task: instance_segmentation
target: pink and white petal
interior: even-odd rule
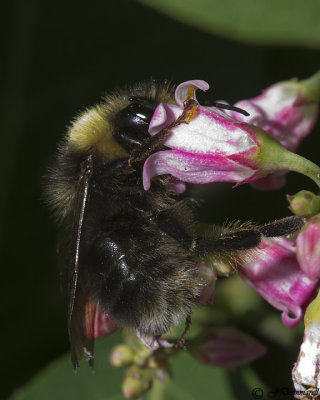
[[[316,217],[311,219],[310,223],[298,236],[296,240],[296,244],[297,258],[301,268],[311,279],[320,279],[320,218]],[[313,223],[312,221],[316,221]]]
[[[168,181],[168,184],[170,188],[171,188],[173,192],[177,194],[181,194],[185,192],[186,188],[186,187],[185,183],[180,180],[175,178],[176,177],[171,176]]]
[[[172,129],[172,133],[164,143],[167,147],[191,153],[200,153],[207,154],[220,153],[226,155],[237,154],[257,147],[257,143],[255,135],[255,128],[238,122],[231,117],[214,112],[203,107],[199,107],[198,114],[188,124],[183,123]]]
[[[160,103],[155,110],[149,125],[149,134],[154,135],[173,123],[179,116],[183,110],[178,106],[165,103]]]
[[[145,190],[149,189],[151,184],[151,180],[154,176],[170,174],[175,177],[184,182],[199,184],[218,182],[241,182],[250,178],[255,172],[255,170],[231,160],[226,157],[217,154],[211,155],[191,154],[176,150],[163,151],[152,154],[145,162],[143,170],[143,185]]]
[[[281,188],[285,185],[286,181],[286,176],[287,171],[283,171],[275,173],[274,173],[267,176],[254,181],[251,184],[255,189],[268,191],[269,190],[276,190]]]
[[[251,102],[263,110],[265,114],[268,119],[273,119],[278,114],[279,110],[282,110],[283,108],[292,107],[296,101],[296,100],[299,95],[299,86],[297,82],[291,81],[283,81],[275,84],[264,90],[262,94],[258,96],[246,101]]]
[[[251,115],[247,116],[235,111],[227,111],[235,120],[246,123],[261,127],[261,124],[266,120],[266,116],[262,109],[256,104],[252,101],[248,100],[242,100],[238,102],[233,105],[235,106],[242,109],[246,111]]]
[[[206,82],[202,80],[189,80],[178,85],[175,91],[175,97],[176,101],[179,106],[183,106],[184,101],[188,98],[189,94],[189,89],[193,87],[193,88],[202,90],[203,91],[207,91],[209,88],[209,84]]]
[[[242,263],[239,267],[239,271],[244,278],[248,285],[258,292],[261,296],[273,306],[282,312],[282,320],[285,325],[289,327],[293,327],[299,324],[303,316],[303,312],[309,301],[313,296],[318,284],[318,280],[312,280],[301,270],[296,258],[294,245],[288,240],[284,238],[276,238],[272,239],[265,239],[260,247],[254,261],[251,260],[246,263]]]
[[[307,96],[305,92],[302,88],[302,85],[295,81],[289,81],[276,84],[264,91],[262,95],[256,97],[249,100],[242,100],[234,105],[238,107],[243,108],[251,114],[246,120],[241,114],[234,113],[230,114],[236,119],[258,126],[275,138],[285,147],[291,151],[296,151],[302,140],[308,135],[315,124],[318,112],[318,106],[314,99]]]

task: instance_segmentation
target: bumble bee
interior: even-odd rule
[[[163,140],[167,132],[162,131],[153,136],[148,135],[148,127],[155,109],[160,102],[174,103],[173,86],[167,83],[160,84],[149,81],[106,96],[101,103],[85,111],[72,123],[59,147],[47,180],[46,191],[48,202],[69,239],[68,250],[70,257],[68,269],[68,289],[69,293],[68,326],[73,365],[75,369],[83,353],[88,355],[92,364],[94,335],[93,328],[96,306],[107,315],[111,315],[118,325],[134,329],[140,336],[158,338],[173,326],[190,317],[192,308],[204,285],[194,266],[195,260],[208,255],[222,255],[234,259],[236,255],[259,244],[263,236],[281,236],[300,229],[301,219],[294,217],[276,221],[263,226],[247,223],[227,228],[213,229],[213,233],[203,236],[196,235],[196,222],[193,199],[186,197],[182,198],[173,192],[168,175],[154,178],[150,190],[144,191],[142,184],[142,171],[145,160],[154,152],[165,148]],[[228,107],[217,103],[216,107]]]

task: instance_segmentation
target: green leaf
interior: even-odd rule
[[[290,45],[296,45],[319,48],[320,44],[320,25],[319,21],[320,9],[320,2],[316,0],[213,0],[139,0],[143,3],[173,18],[202,30],[244,42],[269,44]]]
[[[123,399],[121,392],[121,382],[124,369],[111,367],[108,361],[108,357],[111,347],[122,341],[120,333],[98,340],[96,346],[95,369],[94,373],[87,365],[84,360],[76,373],[73,372],[69,355],[64,356],[54,362],[38,374],[24,387],[20,389],[9,400],[69,400],[73,399],[82,400],[118,400]],[[150,400],[199,400],[212,398],[234,400],[251,398],[251,390],[255,387],[263,387],[261,383],[251,368],[247,367],[233,373],[228,372],[222,369],[203,365],[194,359],[188,352],[186,350],[171,360],[173,378],[167,378],[165,385],[156,381],[153,388],[143,399]]]
[[[172,379],[168,379],[165,385],[161,385],[160,383],[156,383],[146,398],[148,400],[202,400],[213,399],[246,400],[251,398],[251,393],[254,388],[259,388],[265,393],[267,393],[266,389],[253,370],[249,367],[245,367],[233,372],[229,372],[223,369],[204,365],[195,360],[186,350],[172,361],[172,365],[173,375]]]
[[[75,399],[80,400],[116,400],[123,399],[120,388],[123,371],[123,368],[115,368],[110,365],[108,359],[110,348],[122,341],[121,335],[118,333],[107,337],[103,338],[96,341],[95,352],[95,366],[94,371],[87,365],[86,361],[82,361],[79,368],[76,373],[73,370],[69,354],[56,360],[46,368],[39,373],[25,386],[17,391],[9,400],[71,400]]]

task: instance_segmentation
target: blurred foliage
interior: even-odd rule
[[[123,399],[120,391],[123,368],[119,369],[111,367],[107,360],[108,350],[121,339],[121,335],[116,334],[112,337],[97,341],[97,352],[95,374],[83,363],[75,375],[71,369],[68,355],[57,360],[39,374],[25,387],[12,396],[9,400],[54,400],[58,399],[97,400],[117,400]],[[156,382],[150,392],[144,396],[145,400],[183,400],[207,399],[211,395],[221,399],[235,400],[239,398],[240,393],[245,399],[254,387],[261,387],[266,393],[266,389],[254,372],[247,368],[233,374],[218,368],[209,368],[199,363],[185,351],[172,361],[173,378],[166,377],[166,385]],[[232,382],[237,388],[233,387]]]
[[[138,0],[141,2],[173,18],[202,30],[237,40],[251,43],[302,46],[320,48],[320,26],[319,22],[320,4],[318,0],[263,0],[259,1],[255,0],[197,0]]]
[[[158,79],[168,78],[177,83],[194,78],[208,80],[212,88],[208,95],[213,99],[225,99],[232,103],[240,99],[252,97],[272,83],[293,77],[305,78],[312,75],[320,66],[320,51],[301,48],[301,41],[292,39],[290,47],[265,47],[237,43],[205,33],[172,20],[143,5],[127,0],[112,2],[73,0],[67,1],[13,0],[4,4],[2,10],[3,20],[0,29],[3,46],[1,72],[0,144],[1,182],[0,211],[1,276],[0,285],[2,312],[2,327],[1,334],[2,352],[0,398],[4,398],[27,381],[51,360],[68,350],[66,322],[66,304],[61,294],[55,250],[55,228],[42,198],[41,182],[48,162],[68,123],[78,111],[97,102],[103,93],[116,87],[153,76]],[[291,173],[286,188],[275,193],[262,193],[247,187],[240,187],[231,191],[231,185],[221,184],[191,189],[198,196],[206,200],[200,215],[205,222],[221,222],[226,219],[252,219],[263,222],[288,214],[285,194],[304,189],[315,190],[311,181]],[[270,375],[269,382],[290,373],[290,369],[298,352],[299,344],[297,333],[287,329],[296,344],[283,352],[290,362],[278,364],[279,346],[271,347],[267,356],[259,364],[260,376]],[[302,146],[299,153],[319,163],[319,124]],[[247,315],[246,326],[255,324],[258,311],[264,314],[266,305],[262,302],[261,308]],[[294,27],[302,38],[307,29],[295,22]],[[268,365],[280,365],[277,369],[270,369]],[[273,312],[274,318],[280,319],[279,313]],[[239,394],[238,399],[249,398]],[[277,329],[272,333],[277,338]],[[234,0],[235,5],[241,2]],[[233,295],[236,302],[236,291]]]

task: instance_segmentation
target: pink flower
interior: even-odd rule
[[[293,327],[299,324],[303,317],[304,310],[314,295],[318,284],[318,279],[312,279],[302,271],[298,262],[294,244],[290,241],[284,238],[273,238],[271,239],[264,239],[255,257],[242,262],[238,267],[247,284],[255,290],[274,307],[282,312],[282,320],[285,325],[289,327]]]
[[[294,398],[305,399],[309,398],[318,399],[320,391],[320,372],[319,374],[320,359],[320,293],[317,296],[308,307],[306,311],[304,321],[305,325],[305,329],[303,341],[297,361],[294,366],[292,373],[292,376],[295,389],[297,393]],[[306,395],[308,391],[309,396]]]
[[[251,362],[266,353],[266,348],[259,342],[250,336],[231,327],[225,327],[216,329],[209,333],[204,335],[195,345],[192,351],[195,357],[204,364],[221,367],[229,370],[233,370],[237,367]]]
[[[295,152],[298,148],[301,142],[311,131],[316,121],[318,114],[318,105],[320,90],[320,71],[312,77],[303,81],[299,81],[295,79],[278,83],[273,85],[264,91],[260,96],[247,100],[242,100],[236,103],[235,106],[242,108],[249,112],[250,116],[246,117],[233,111],[230,113],[234,119],[258,126],[275,138],[286,148],[291,151]],[[281,172],[267,177],[257,181],[253,184],[256,188],[264,190],[278,189],[285,184],[285,172]]]
[[[188,124],[182,123],[172,129],[173,134],[163,143],[172,150],[158,152],[151,155],[145,163],[143,173],[143,181],[145,189],[149,189],[152,177],[156,175],[170,174],[184,182],[199,183],[207,183],[219,181],[245,182],[254,176],[258,171],[258,165],[254,156],[258,153],[259,145],[254,132],[256,128],[237,122],[223,111],[217,110],[213,111],[207,108],[198,106],[196,115]],[[205,81],[194,80],[186,82],[178,86],[175,95],[178,106],[162,103],[158,106],[154,114],[149,127],[149,133],[153,135],[170,125],[179,117],[183,110],[183,102],[187,96],[188,89],[195,87],[206,91],[209,86]]]
[[[168,174],[183,182],[206,184],[207,183],[227,181],[241,184],[254,181],[269,174],[285,170],[292,170],[304,173],[316,181],[320,185],[319,175],[320,169],[310,162],[286,150],[280,143],[259,127],[236,119],[223,110],[215,107],[203,107],[197,103],[194,93],[196,89],[206,90],[210,87],[206,82],[199,80],[191,80],[178,85],[175,94],[177,105],[162,103],[157,107],[149,126],[149,132],[152,136],[165,129],[170,129],[170,134],[163,144],[170,149],[154,153],[146,160],[143,170],[143,185],[147,191],[150,187],[153,176]],[[183,121],[178,120],[184,112],[186,116]]]
[[[301,268],[311,279],[320,279],[320,213],[309,221],[305,228],[298,236],[296,240],[296,246],[297,258]]]

